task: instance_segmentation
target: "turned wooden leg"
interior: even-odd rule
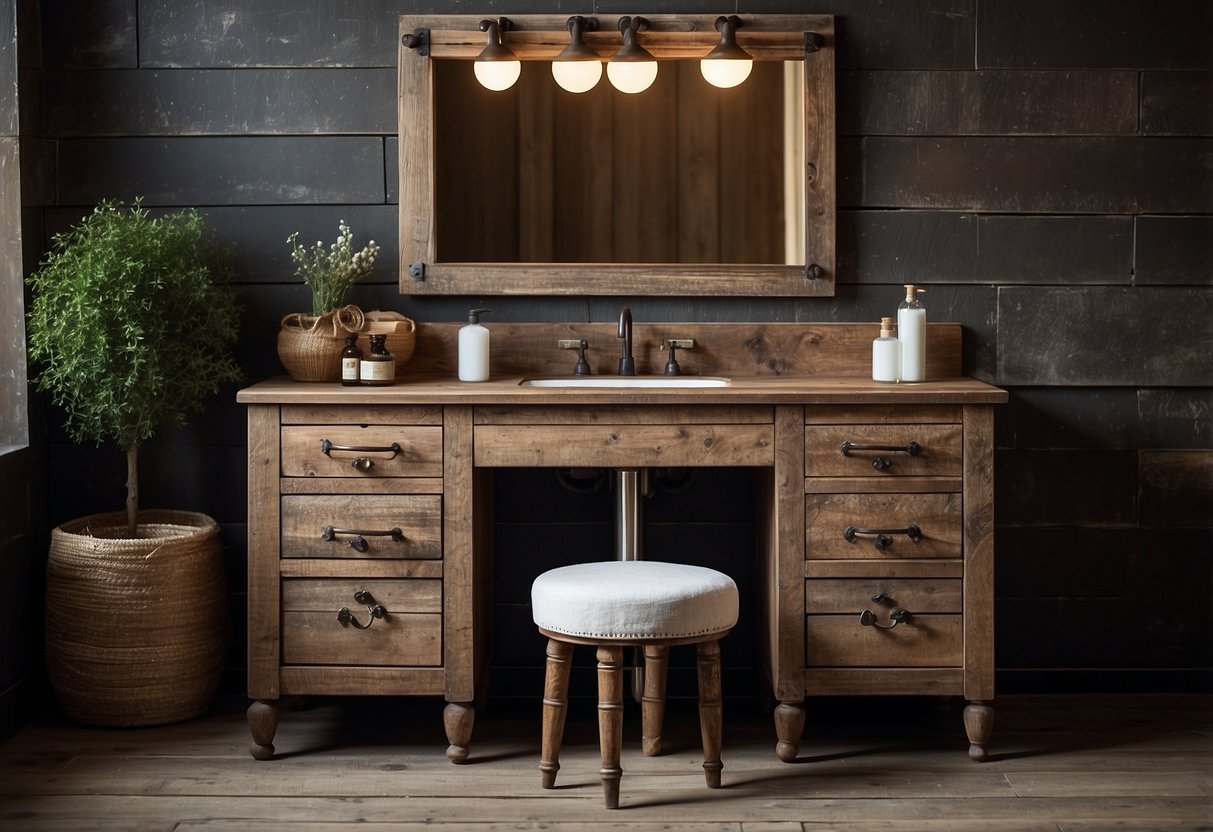
[[[598,705],[601,763],[600,773],[603,785],[606,809],[618,808],[622,769],[620,765],[623,719],[623,697],[622,648],[618,646],[599,646],[597,650],[598,672]]]
[[[966,732],[970,742],[969,757],[975,761],[985,761],[988,756],[987,746],[992,736],[994,717],[994,708],[989,702],[975,701],[969,703],[965,706],[963,715]]]
[[[568,690],[573,644],[549,638],[546,652],[547,658],[542,717],[542,735],[540,768],[542,788],[553,789],[559,767],[559,755],[562,742],[567,710]]]
[[[475,711],[470,702],[449,702],[446,706],[443,714],[444,724],[449,744],[446,753],[449,761],[456,764],[465,762],[469,755],[469,745],[474,723]]]
[[[793,702],[784,701],[777,706],[774,713],[775,725],[778,741],[776,747],[776,754],[781,761],[788,762],[794,761],[798,755],[800,738],[804,727],[805,719],[805,711],[804,704],[801,700]]]
[[[665,706],[665,694],[668,666],[668,646],[647,645],[643,647],[645,663],[644,686],[642,701],[642,743],[643,753],[647,756],[656,756],[661,752],[662,742],[662,730]]]
[[[273,741],[279,721],[280,709],[277,701],[263,700],[254,700],[249,707],[246,716],[253,740],[249,750],[252,757],[257,760],[267,760],[272,759],[275,750]]]
[[[717,640],[700,643],[697,647],[697,662],[699,709],[704,757],[703,767],[707,786],[713,788],[721,788],[722,705],[720,648]]]

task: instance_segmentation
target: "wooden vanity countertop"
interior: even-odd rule
[[[487,382],[470,383],[451,378],[410,376],[407,366],[395,385],[382,387],[346,387],[338,383],[301,383],[286,377],[274,377],[239,391],[236,401],[247,404],[381,404],[386,405],[437,404],[613,405],[636,404],[1001,404],[1009,399],[1006,391],[975,379],[959,377],[904,384],[877,383],[867,379],[837,376],[767,377],[732,377],[728,387],[694,388],[561,388],[521,386],[525,375],[493,377]]]

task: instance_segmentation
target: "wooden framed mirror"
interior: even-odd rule
[[[832,15],[742,15],[735,41],[755,58],[752,75],[731,90],[710,86],[701,75],[698,61],[720,42],[715,15],[647,15],[636,40],[659,60],[657,82],[640,94],[619,93],[604,76],[588,93],[572,94],[556,86],[550,63],[569,43],[568,15],[511,15],[502,41],[523,64],[518,82],[503,92],[488,91],[475,80],[472,63],[487,44],[480,17],[457,15],[401,16],[398,90],[400,286],[401,294],[544,295],[832,296],[835,282],[835,64]],[[617,16],[600,16],[584,39],[605,61],[623,45]]]

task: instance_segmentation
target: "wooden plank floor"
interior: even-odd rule
[[[556,790],[538,788],[538,706],[498,706],[478,718],[469,764],[457,767],[446,762],[440,701],[431,699],[316,699],[304,709],[284,712],[276,740],[279,758],[262,763],[250,759],[242,702],[220,707],[200,718],[173,726],[124,730],[83,728],[51,717],[23,729],[0,748],[0,830],[114,830],[204,832],[324,832],[358,829],[364,832],[410,832],[436,826],[444,830],[636,830],[762,832],[961,830],[1008,832],[1023,830],[1209,830],[1213,822],[1213,696],[1001,697],[991,760],[983,765],[968,761],[958,702],[923,699],[813,700],[799,760],[787,765],[775,759],[772,723],[751,703],[726,703],[723,790],[704,789],[693,700],[671,701],[664,756],[646,759],[639,751],[638,708],[628,703],[620,811],[602,807],[593,701],[573,702]]]

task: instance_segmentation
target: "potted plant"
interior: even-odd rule
[[[162,423],[179,424],[222,384],[242,377],[229,349],[238,335],[238,304],[224,283],[229,271],[227,252],[205,236],[202,218],[192,209],[152,218],[137,199],[130,208],[106,201],[67,232],[55,236],[51,250],[28,280],[32,296],[27,325],[31,366],[38,368],[35,382],[66,414],[66,430],[75,441],[114,442],[127,453],[127,511],[79,518],[53,528],[47,566],[46,655],[48,673],[67,714],[78,721],[100,725],[145,725],[178,721],[203,711],[213,695],[222,671],[228,623],[227,601],[217,523],[205,515],[184,511],[140,510],[137,451]]]
[[[352,285],[372,272],[379,248],[373,240],[358,251],[354,251],[352,231],[346,221],[340,220],[338,239],[327,248],[319,240],[311,249],[300,245],[298,231],[287,237],[297,274],[312,291],[312,313],[290,313],[282,319],[277,344],[279,358],[292,378],[301,381],[336,381],[340,379],[340,355],[346,336],[364,329],[365,317],[357,306],[345,305],[346,294]]]

